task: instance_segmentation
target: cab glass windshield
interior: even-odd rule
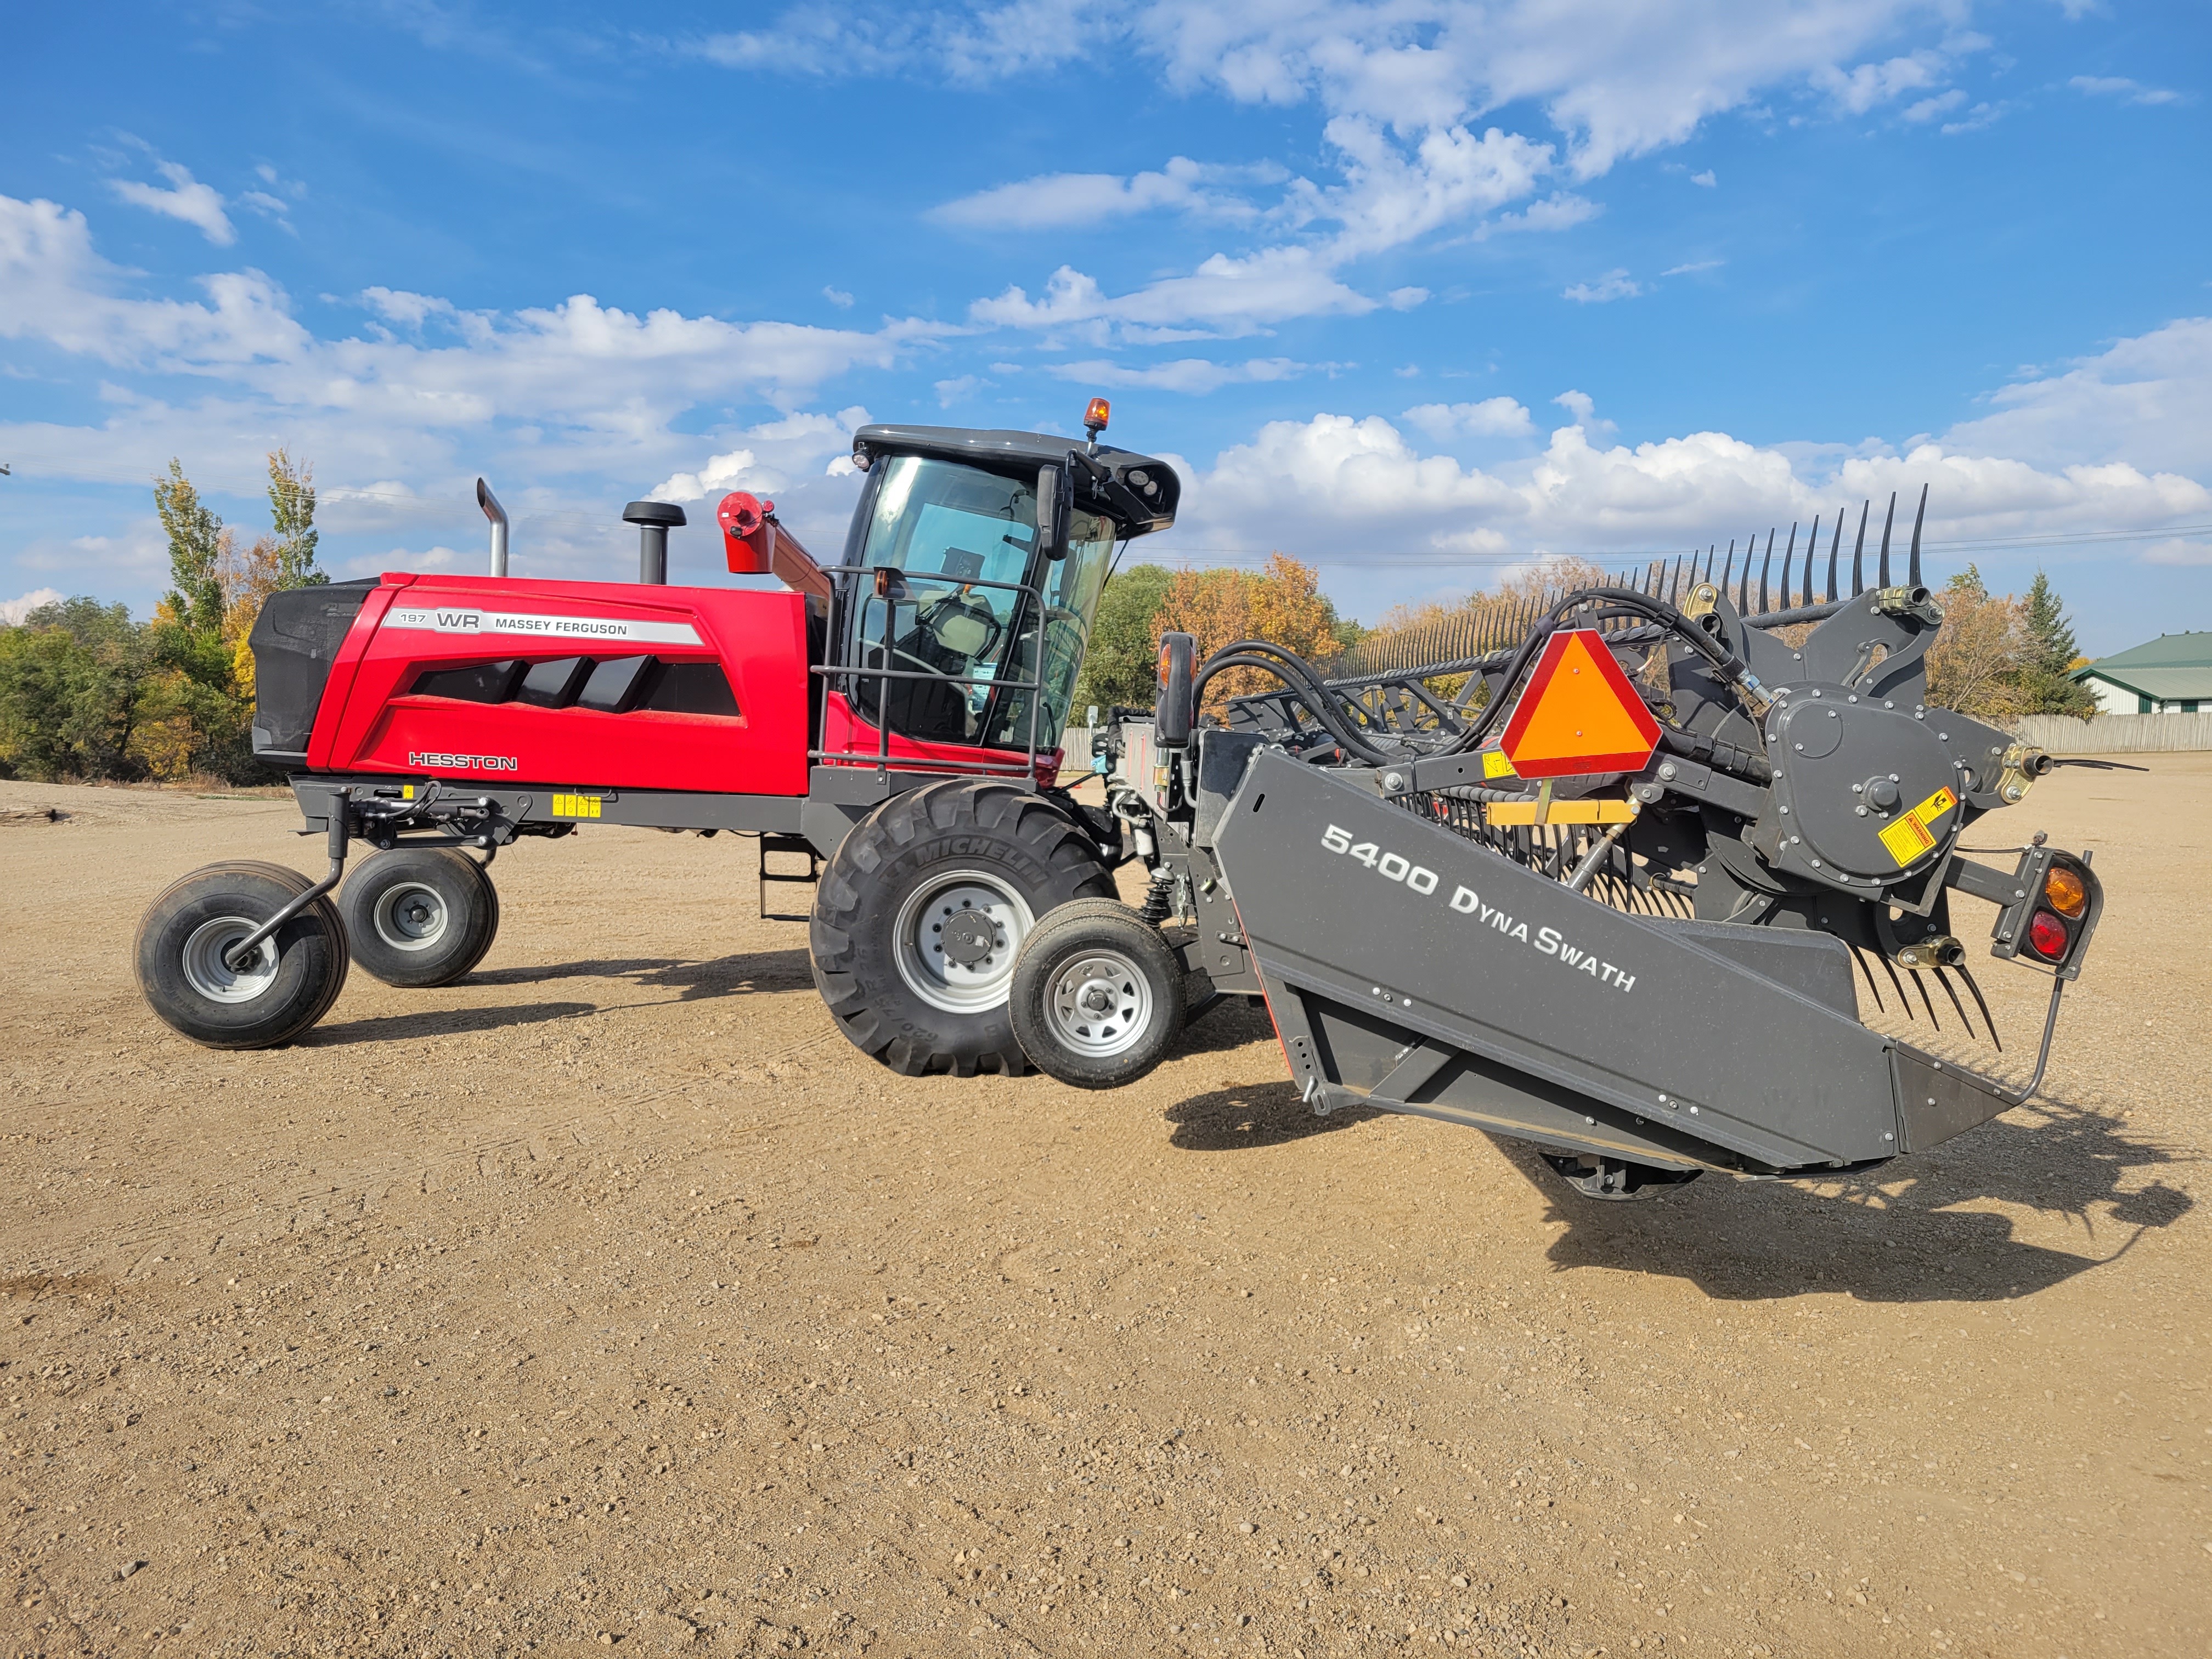
[[[847,661],[939,678],[882,681],[854,680],[850,696],[862,718],[876,721],[879,697],[887,695],[891,729],[919,739],[1000,747],[1027,747],[1034,696],[1021,684],[1042,677],[1042,701],[1036,707],[1036,732],[1039,749],[1057,747],[1112,550],[1113,525],[1082,512],[1073,514],[1067,557],[1053,562],[1038,558],[1035,483],[951,462],[906,455],[884,459],[859,562],[871,568],[889,566],[905,573],[904,591],[880,599],[864,583],[849,624],[857,635]]]

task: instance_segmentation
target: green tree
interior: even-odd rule
[[[39,780],[137,778],[147,772],[140,748],[148,683],[148,636],[120,604],[104,607],[92,598],[79,596],[31,611],[21,625],[0,631],[0,763],[16,775]]]
[[[208,508],[182,471],[179,462],[173,458],[167,479],[156,477],[154,487],[156,507],[169,543],[173,586],[161,603],[173,621],[195,635],[220,638],[225,607],[220,570],[229,548],[222,520]]]
[[[2020,675],[2023,712],[2092,717],[2100,708],[2097,699],[2087,687],[2072,679],[2069,672],[2080,652],[2061,600],[2044,572],[2039,571],[2025,597],[2024,614],[2027,648]]]
[[[276,546],[276,587],[282,589],[326,584],[329,577],[315,566],[319,533],[313,528],[317,500],[312,465],[293,462],[286,447],[281,447],[268,457],[270,479],[269,490]]]
[[[1103,712],[1112,706],[1149,707],[1154,700],[1159,620],[1175,573],[1158,564],[1142,563],[1118,571],[1104,591],[1089,638],[1084,669],[1074,697],[1074,717],[1079,718],[1089,705],[1097,705]]]

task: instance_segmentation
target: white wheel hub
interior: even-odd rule
[[[432,948],[443,939],[450,924],[450,913],[445,899],[433,887],[418,881],[401,881],[378,895],[372,908],[372,921],[379,938],[388,946],[404,951],[418,951]]]
[[[266,992],[276,979],[279,965],[274,939],[264,939],[241,969],[233,969],[224,960],[226,953],[252,933],[259,924],[240,918],[222,916],[203,923],[186,939],[182,953],[182,968],[187,981],[197,994],[213,1001],[228,1004],[250,1002]]]
[[[1120,1054],[1135,1045],[1149,1025],[1152,1006],[1152,989],[1139,965],[1118,951],[1099,948],[1073,957],[1054,974],[1047,998],[1046,1010],[1055,1039],[1071,1051],[1096,1059]]]
[[[950,1013],[974,1013],[1000,1006],[1006,1000],[1016,955],[1035,921],[1026,902],[1000,877],[980,871],[964,870],[946,873],[924,884],[902,904],[895,927],[896,966],[908,988],[930,1005]]]

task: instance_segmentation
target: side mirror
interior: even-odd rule
[[[1062,515],[1061,469],[1056,465],[1047,465],[1039,469],[1036,493],[1039,543],[1048,559],[1056,561],[1065,557],[1066,550]]]
[[[1180,748],[1188,742],[1194,722],[1194,693],[1195,638],[1188,633],[1169,632],[1163,634],[1158,657],[1158,690],[1155,715],[1156,740],[1162,748]]]

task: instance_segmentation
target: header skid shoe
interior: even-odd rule
[[[1996,1086],[1859,1023],[1847,946],[1826,933],[1638,916],[1610,908],[1379,798],[1351,781],[1267,750],[1256,755],[1213,836],[1296,1082],[1316,1110],[1360,1103],[1480,1127],[1565,1152],[1677,1170],[1711,1167],[1760,1175],[1808,1174],[1865,1166],[1935,1144],[2007,1109]]]

